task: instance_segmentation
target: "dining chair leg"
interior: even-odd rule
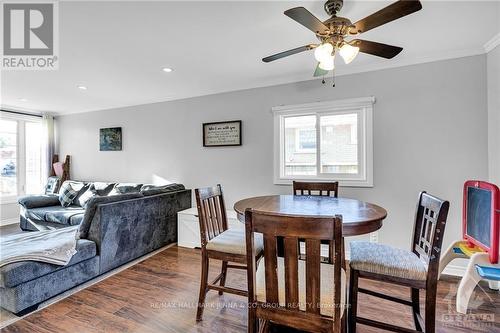
[[[341,320],[341,332],[343,333],[347,333],[347,320],[348,322],[347,315],[347,310],[344,310],[344,313]]]
[[[257,322],[256,311],[252,304],[248,303],[248,326],[247,324],[248,329],[247,332],[250,333],[257,333]]]
[[[358,271],[351,269],[350,272],[349,298],[349,316],[348,329],[349,333],[355,333],[356,331],[357,306],[358,292]]]
[[[411,288],[411,290],[412,312],[415,325],[415,329],[418,331],[422,331],[422,328],[419,321],[418,316],[420,313],[420,296],[419,289],[415,288]]]
[[[334,262],[334,243],[335,242],[331,241],[327,244],[329,245],[328,255],[328,262],[329,264],[333,264]]]
[[[259,333],[268,333],[269,331],[269,321],[267,320],[259,320]]]
[[[208,290],[207,288],[208,284],[209,259],[207,255],[202,252],[202,263],[201,261],[202,266],[199,297],[197,313],[196,317],[196,321],[201,321],[202,319],[204,308],[206,295]]]
[[[222,264],[221,274],[222,274],[220,281],[220,286],[222,287],[226,286],[225,285],[227,274],[227,267],[228,263],[227,261],[223,261]],[[219,295],[223,295],[223,291],[219,291],[218,293]]]
[[[426,289],[425,317],[425,333],[435,333],[436,301],[436,292],[437,292],[436,288]]]

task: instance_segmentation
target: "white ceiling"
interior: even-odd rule
[[[308,52],[266,64],[261,61],[261,57],[316,41],[312,33],[283,14],[284,10],[298,6],[304,6],[323,20],[327,18],[322,2],[303,1],[201,2],[118,2],[71,2],[60,2],[60,62],[58,71],[3,71],[1,81],[2,107],[39,111],[48,111],[62,114],[97,110],[155,102],[311,79],[315,63],[312,53]],[[496,1],[425,1],[421,11],[363,34],[362,38],[404,47],[404,51],[396,58],[389,60],[361,54],[350,66],[337,61],[337,75],[483,53],[484,44],[499,32],[499,18],[500,3]],[[393,1],[362,1],[346,0],[340,15],[356,21],[387,5]],[[173,67],[173,73],[162,73],[161,67]],[[86,91],[77,89],[78,84],[89,87]]]

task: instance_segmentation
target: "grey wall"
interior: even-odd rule
[[[489,173],[490,181],[500,185],[500,46],[498,46],[487,54],[487,76],[488,98],[488,118],[489,148]]]
[[[374,110],[374,188],[341,188],[341,195],[376,203],[386,208],[389,214],[378,240],[408,249],[412,230],[415,201],[420,190],[426,190],[451,201],[451,209],[445,243],[460,238],[461,190],[464,181],[471,178],[486,179],[488,175],[486,71],[486,57],[483,55],[339,77],[336,88],[313,81],[240,91],[175,101],[58,117],[60,154],[72,154],[72,177],[81,179],[150,182],[155,175],[180,182],[191,188],[220,183],[224,185],[228,208],[240,198],[275,193],[291,193],[291,187],[273,185],[273,124],[270,110],[272,106],[368,96],[374,95],[377,100]],[[243,147],[202,148],[201,124],[206,121],[243,120]],[[123,130],[123,152],[100,152],[98,145],[98,128],[120,126]]]

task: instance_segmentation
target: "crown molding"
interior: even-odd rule
[[[477,48],[462,49],[439,53],[437,54],[429,54],[416,57],[409,57],[397,62],[382,62],[360,66],[347,66],[337,71],[335,76],[341,76],[376,71],[388,69],[404,67],[447,60],[457,59],[485,54],[485,50],[481,47],[475,47]]]
[[[484,49],[486,53],[488,53],[494,49],[499,45],[500,45],[500,32],[499,32],[488,41],[484,44]]]
[[[0,110],[16,112],[23,112],[29,114],[31,114],[36,116],[40,116],[46,113],[46,112],[41,111],[28,108],[3,104],[0,105]]]

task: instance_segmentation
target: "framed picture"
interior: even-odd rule
[[[236,121],[213,122],[211,123],[203,123],[203,146],[206,147],[237,146],[242,146],[241,129],[241,120]]]
[[[115,127],[113,128],[104,128],[100,129],[99,140],[100,138],[100,151],[122,151],[122,131],[121,127]]]

